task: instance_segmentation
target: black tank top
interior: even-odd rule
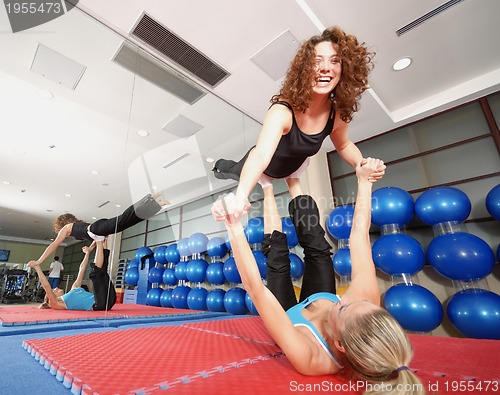
[[[330,135],[333,129],[335,116],[335,112],[332,106],[328,121],[326,125],[322,131],[316,134],[310,135],[306,134],[299,129],[294,115],[292,106],[288,103],[283,101],[277,101],[272,104],[271,107],[276,104],[284,105],[291,110],[293,119],[291,128],[288,134],[282,136],[277,147],[276,151],[264,173],[270,177],[279,179],[284,178],[290,175],[298,169],[308,157],[315,155],[320,149],[325,138]]]
[[[75,222],[74,224],[73,222],[72,230],[70,236],[77,240],[82,240],[93,241],[93,239],[88,235],[87,231],[89,224],[90,223],[80,222]]]

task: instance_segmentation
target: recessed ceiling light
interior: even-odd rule
[[[38,95],[43,98],[49,100],[53,99],[54,97],[53,93],[48,90],[44,89],[39,89],[38,91]]]
[[[150,134],[147,131],[143,130],[139,130],[138,129],[137,134],[142,137],[146,137]]]
[[[98,175],[99,173],[99,171],[95,170],[91,170],[90,173],[94,175]]]
[[[121,208],[121,205],[118,204],[114,205],[118,208]]]
[[[206,157],[206,162],[211,163],[215,162],[214,161],[214,159],[209,157],[207,159]]]
[[[2,184],[7,185],[11,185],[11,182],[7,181],[3,181]]]
[[[71,194],[65,194],[65,197],[69,197],[68,198],[72,196]]]
[[[412,59],[408,57],[405,57],[398,60],[393,64],[392,69],[395,71],[400,71],[405,69],[410,66],[411,62],[412,64]]]

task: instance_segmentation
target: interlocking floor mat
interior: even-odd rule
[[[120,330],[109,332],[23,341],[23,347],[58,380],[75,395],[106,394],[167,394],[172,393],[195,394],[276,394],[296,392],[333,392],[349,394],[361,393],[365,389],[362,382],[349,381],[337,376],[305,377],[296,372],[281,351],[267,333],[259,316],[204,322],[188,322],[180,325]],[[500,392],[499,371],[500,342],[496,341],[449,338],[415,335],[410,335],[416,353],[410,367],[422,380],[424,389],[428,394],[479,393],[494,394]]]

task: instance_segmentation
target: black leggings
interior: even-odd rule
[[[330,244],[325,240],[325,232],[321,226],[319,213],[316,203],[313,198],[307,195],[301,195],[289,202],[289,213],[296,230],[299,242],[304,251],[304,259],[305,267],[299,303],[311,295],[318,292],[336,293],[335,278]],[[286,311],[297,303],[290,273],[290,265],[289,252],[285,234],[275,230],[272,235],[267,234],[263,243],[263,253],[268,259],[267,266],[268,270],[267,277],[267,286],[276,297]]]
[[[246,161],[250,153],[254,147],[252,147],[245,155],[240,161],[236,162],[232,160],[222,159],[217,160],[212,170],[214,172],[214,176],[219,179],[231,179],[239,181],[240,175]]]
[[[105,236],[120,232],[135,225],[140,222],[153,216],[162,208],[151,195],[147,195],[136,203],[128,208],[120,215],[116,217],[107,219],[107,218],[100,219],[90,225],[90,231],[96,235]]]
[[[116,302],[116,292],[113,284],[107,272],[110,253],[110,249],[104,249],[104,259],[103,266],[100,268],[93,263],[91,263],[91,272],[89,276],[93,284],[93,290],[95,301],[93,306],[93,310],[110,310]]]

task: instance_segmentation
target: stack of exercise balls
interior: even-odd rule
[[[225,290],[219,287],[224,284],[226,280],[223,272],[224,264],[222,258],[227,255],[229,250],[225,240],[219,237],[214,237],[207,242],[207,253],[210,258],[210,263],[206,270],[206,275],[207,281],[216,287],[208,292],[206,296],[206,305],[208,310],[214,312],[225,312],[224,302]]]
[[[500,339],[500,296],[490,291],[484,279],[492,272],[495,262],[494,253],[488,244],[480,238],[472,234],[467,233],[463,224],[471,212],[471,203],[467,195],[461,190],[451,187],[436,187],[426,191],[415,201],[415,210],[418,217],[433,229],[434,237],[428,247],[427,254],[430,264],[441,275],[452,281],[456,293],[450,298],[446,309],[448,317],[457,330],[467,337],[486,339]]]
[[[333,255],[332,259],[335,273],[339,276],[340,281],[337,287],[337,293],[340,297],[349,286],[351,278],[351,263],[349,239],[351,230],[354,211],[354,206],[350,205],[341,205],[332,210],[327,218],[326,225],[327,230],[331,237],[337,240],[337,249]]]
[[[414,217],[414,201],[411,195],[405,190],[394,187],[384,187],[374,191],[372,197],[372,223],[380,228],[381,235],[374,243],[372,249],[372,255],[376,267],[391,278],[392,285],[386,292],[383,299],[384,306],[396,319],[404,329],[418,333],[430,332],[438,327],[443,319],[443,308],[438,298],[426,288],[418,284],[416,274],[421,271],[425,263],[425,251],[419,242],[414,238],[406,234],[405,227]]]
[[[498,184],[489,191],[485,199],[485,205],[487,210],[494,220],[500,221],[500,184]],[[500,262],[500,242],[497,247],[496,257],[498,262]]]

